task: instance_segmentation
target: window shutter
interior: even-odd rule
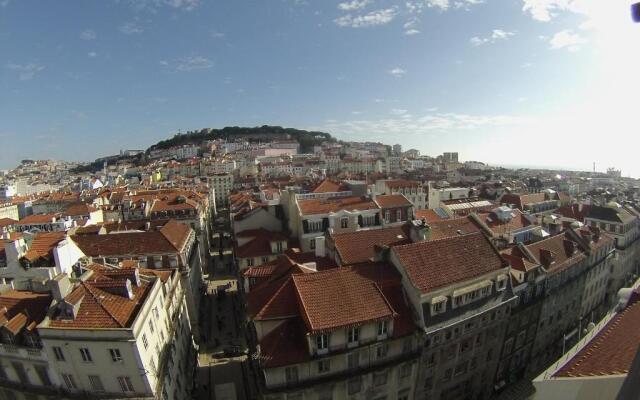
[[[303,232],[306,233],[304,234],[309,233],[308,221],[307,220],[303,220]]]
[[[362,215],[358,215],[358,223],[360,227],[363,227],[363,217]]]
[[[329,226],[329,219],[327,218],[323,218],[322,222],[322,226],[323,230],[324,231],[328,230]]]
[[[376,215],[375,213],[375,225],[380,225],[380,216],[378,212]]]

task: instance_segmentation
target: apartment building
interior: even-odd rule
[[[409,306],[403,299],[400,276],[393,267],[384,263],[370,263],[354,267],[333,268],[319,273],[301,266],[295,273],[275,275],[252,289],[248,296],[248,308],[257,346],[253,358],[258,375],[262,399],[355,399],[388,398],[407,399],[414,398],[419,356],[418,339]]]
[[[395,194],[393,195],[374,195],[373,199],[380,209],[384,226],[401,225],[408,221],[414,217],[414,210],[413,205],[403,194]]]
[[[589,268],[588,255],[588,249],[584,247],[569,230],[563,233],[535,243],[525,247],[535,259],[535,263],[541,265],[546,273],[545,296],[540,313],[538,327],[531,360],[528,371],[536,372],[545,368],[567,348],[577,340],[580,333],[580,326],[582,319],[581,311],[582,307],[581,301],[585,286],[584,272]]]
[[[509,265],[487,238],[479,232],[466,235],[391,247],[388,253],[389,259],[402,275],[403,286],[409,302],[416,311],[416,322],[424,335],[419,373],[416,385],[416,398],[445,399],[487,398],[494,392],[493,381],[498,365],[505,328],[515,299],[509,281]]]
[[[93,398],[183,399],[191,397],[195,357],[195,350],[179,272],[142,269],[129,262],[117,267],[93,264],[86,265],[76,272],[76,283],[72,283],[67,275],[61,274],[49,282],[51,293],[39,293],[12,290],[0,295],[0,303],[8,307],[3,319],[2,350],[3,356],[0,362],[0,386],[4,386],[5,398],[85,398],[89,395]]]
[[[385,180],[381,179],[376,181],[375,186],[375,193],[380,194],[402,194],[411,202],[416,210],[422,210],[427,208],[427,194],[423,184],[417,181],[401,180],[396,179],[394,180],[389,179]]]
[[[639,272],[640,258],[640,219],[636,211],[632,208],[622,206],[616,203],[611,203],[606,206],[600,206],[590,205],[584,217],[584,225],[595,228],[612,236],[614,241],[618,258],[614,268],[610,271],[611,275],[607,291],[607,302],[611,307],[617,300],[617,293],[619,289],[630,285]]]
[[[142,267],[152,269],[176,269],[180,271],[182,278],[182,285],[187,293],[186,298],[190,319],[193,324],[194,337],[199,340],[199,332],[198,328],[200,296],[203,287],[199,245],[196,239],[196,233],[189,227],[174,220],[170,220],[159,229],[148,231],[129,231],[104,234],[76,234],[68,237],[81,252],[81,259],[90,262],[116,264],[124,260],[136,260]]]
[[[296,198],[297,208],[294,213],[294,217],[290,221],[291,230],[296,234],[302,251],[310,251],[315,249],[319,237],[323,237],[325,232],[329,231],[336,232],[356,231],[362,229],[380,228],[382,224],[380,214],[380,208],[374,201],[367,197],[354,196],[324,197],[318,198],[316,194],[312,199]]]
[[[226,207],[230,203],[228,198],[234,186],[234,175],[230,173],[225,174],[217,174],[208,176],[208,181],[210,186],[214,189],[216,205]]]
[[[0,291],[0,397],[8,399],[20,397],[18,393],[32,387],[51,387],[54,383],[54,374],[49,364],[47,355],[43,348],[36,326],[45,318],[50,305],[53,299],[49,293],[40,293],[29,291],[9,289]]]
[[[64,232],[40,232],[33,234],[26,232],[22,234],[6,234],[0,243],[3,247],[0,251],[3,261],[0,265],[0,284],[4,284],[19,290],[25,290],[44,291],[48,290],[47,282],[60,274],[70,274],[75,263],[83,256],[78,248],[69,240]]]
[[[240,232],[235,235],[236,241],[234,252],[238,268],[242,270],[250,267],[262,265],[274,260],[288,249],[288,238],[284,233],[270,231],[260,228]]]
[[[70,217],[63,218],[61,214],[34,214],[24,217],[15,224],[16,231],[21,232],[29,231],[30,232],[64,232],[76,225]]]

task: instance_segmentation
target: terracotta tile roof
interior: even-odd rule
[[[24,225],[45,224],[50,223],[54,220],[58,218],[59,214],[34,214],[25,217],[17,222],[18,225]]]
[[[522,210],[526,205],[544,202],[547,201],[546,194],[541,192],[542,193],[522,194],[504,194],[499,202],[509,204],[514,204],[517,208]]]
[[[291,274],[298,274],[312,271],[300,268],[295,263],[287,257],[281,257],[274,263],[275,267],[266,282],[260,284],[249,292],[247,296],[247,314],[257,320],[277,318],[283,318],[298,315],[298,310],[291,278]]]
[[[93,207],[84,203],[73,203],[66,207],[62,214],[66,216],[81,216],[88,215],[93,212],[97,210]]]
[[[532,255],[537,259],[538,263],[543,265],[549,274],[553,274],[558,273],[572,266],[586,258],[582,248],[571,237],[567,230],[565,232],[526,246]]]
[[[37,325],[45,318],[52,300],[50,293],[39,293],[27,291],[10,290],[0,295],[0,327],[7,329],[14,335],[18,334],[22,328],[28,327],[33,324]]]
[[[635,291],[626,308],[611,319],[603,329],[563,367],[555,373],[554,377],[586,377],[628,374],[639,347],[640,343],[640,295]]]
[[[349,197],[337,197],[326,199],[315,199],[299,200],[298,204],[302,214],[303,215],[325,214],[342,210],[346,210],[349,211],[379,209],[379,207],[371,200],[364,197],[351,196]]]
[[[409,236],[409,227],[406,225],[387,228],[366,230],[353,232],[337,233],[332,234],[329,240],[333,241],[336,250],[343,264],[347,265],[366,262],[372,259],[375,254],[375,245],[381,246],[384,245],[388,246],[412,243]]]
[[[0,218],[0,228],[4,228],[15,224],[19,221],[14,220],[10,218]]]
[[[423,293],[456,283],[465,281],[503,268],[508,265],[484,235],[479,232],[466,235],[393,247],[391,251],[395,252],[407,275],[412,284]]]
[[[470,217],[462,217],[460,218],[456,218],[448,219],[432,222],[428,224],[431,230],[431,240],[436,240],[450,237],[454,237],[471,233],[481,232],[480,228]]]
[[[94,329],[129,328],[143,305],[154,283],[141,279],[139,287],[132,282],[133,299],[130,299],[124,295],[124,280],[119,277],[110,278],[98,273],[96,276],[78,284],[70,294],[65,297],[65,301],[74,304],[81,302],[75,318],[64,318],[58,315],[54,316],[48,323],[48,327],[64,329]]]
[[[391,208],[408,207],[413,205],[404,195],[400,194],[396,194],[392,195],[377,195],[374,201],[381,208]]]
[[[248,230],[239,233],[237,236],[242,237],[250,237],[251,239],[242,245],[236,248],[236,257],[242,258],[249,257],[256,257],[272,255],[273,254],[271,246],[271,242],[276,241],[287,241],[287,236],[279,232],[272,232],[262,228],[258,229]]]
[[[329,179],[325,179],[314,189],[313,189],[312,193],[322,193],[339,192],[348,190],[344,185],[338,182],[335,182]]]
[[[496,234],[507,234],[510,232],[526,227],[532,224],[519,209],[513,209],[511,212],[512,218],[507,221],[503,221],[499,220],[496,214],[492,212],[490,213],[479,213],[478,215],[479,219],[483,222]]]
[[[58,244],[66,238],[66,234],[63,232],[39,232],[35,234],[27,252],[26,251],[25,257],[31,261],[33,261],[39,258],[46,258],[50,260],[54,260],[53,250]]]
[[[272,368],[301,363],[309,360],[310,358],[307,346],[305,326],[300,317],[285,320],[280,325],[264,336],[260,342],[260,363],[263,368]]]
[[[338,268],[317,273],[294,275],[293,280],[298,297],[301,314],[309,332],[318,333],[333,330],[337,328],[360,325],[368,322],[395,317],[395,313],[386,299],[378,285],[356,273],[352,269]]]
[[[436,213],[433,209],[426,209],[422,210],[417,210],[415,211],[415,215],[416,219],[421,220],[425,220],[429,224],[433,222],[440,221],[448,218],[443,218]]]
[[[569,205],[560,207],[553,212],[567,218],[571,218],[584,223],[584,218],[589,212],[591,206],[587,204],[573,204]]]
[[[180,252],[192,229],[175,221],[170,221],[163,228],[158,231],[138,232],[97,235],[72,235],[70,237],[85,255],[93,257],[106,256],[142,255],[147,254],[174,254]]]

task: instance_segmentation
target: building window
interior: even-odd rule
[[[411,374],[412,369],[412,365],[409,363],[404,363],[406,364],[402,364],[399,371],[399,377],[402,378],[400,379],[409,377]]]
[[[377,346],[376,351],[376,356],[378,359],[386,357],[386,356],[388,352],[388,346],[387,344],[383,344],[379,346]]]
[[[247,262],[246,263],[248,267],[252,267],[254,265],[254,261],[253,258],[247,258]]]
[[[359,354],[356,350],[356,352],[350,353],[347,356],[347,363],[348,369],[354,369],[358,367],[359,365]]]
[[[298,369],[295,365],[294,367],[289,367],[285,368],[285,374],[286,382],[289,383],[296,383],[298,380]]]
[[[359,393],[361,390],[362,383],[360,377],[356,377],[358,378],[350,379],[347,383],[347,391],[348,395],[353,395]]]
[[[439,298],[432,299],[431,309],[431,313],[432,315],[436,315],[442,313],[446,310],[446,297],[437,297]]]
[[[397,210],[396,213],[396,221],[401,221],[402,219],[402,210]]]
[[[119,349],[109,349],[110,355],[112,359],[113,362],[122,362],[123,360]]]
[[[73,375],[69,374],[62,374],[62,377],[64,382],[66,386],[69,390],[76,390],[77,388],[77,386],[74,378]]]
[[[35,365],[35,369],[38,376],[43,387],[44,386],[50,386],[53,384],[52,383],[49,376],[47,367],[43,365]]]
[[[318,373],[326,373],[330,371],[330,360],[322,360],[318,362]]]
[[[320,334],[316,336],[316,341],[317,349],[320,350],[327,350],[328,348],[329,343],[329,338],[327,334]]]
[[[506,288],[507,278],[505,275],[501,275],[499,276],[498,276],[496,284],[496,290],[499,291],[503,290]]]
[[[348,344],[357,344],[359,340],[359,328],[357,327],[353,327],[348,329]]]
[[[412,338],[405,338],[403,342],[403,350],[402,350],[404,354],[410,353],[413,349],[413,343]]]
[[[455,367],[454,376],[458,376],[463,374],[467,372],[468,365],[468,361],[466,361],[464,362],[459,364]]]
[[[373,382],[374,386],[381,386],[386,384],[387,382],[387,373],[388,372],[384,371],[379,373],[374,373]]]
[[[316,240],[314,239],[310,239],[309,244],[311,250],[315,250],[316,246]]]
[[[146,337],[146,334],[143,334],[142,336],[142,340],[144,348],[147,349],[148,347],[148,341]]]
[[[81,355],[83,361],[88,363],[92,362],[92,358],[90,352],[88,348],[79,348]]]
[[[377,335],[380,337],[386,337],[387,334],[388,322],[387,320],[383,320],[378,322],[377,331]]]
[[[278,253],[282,253],[283,251],[283,243],[282,241],[278,241],[277,243],[276,241],[276,252]]]
[[[104,387],[101,380],[99,376],[95,375],[89,375],[88,378],[91,386],[94,391],[99,392],[104,392]]]
[[[121,388],[123,392],[134,392],[134,389],[131,381],[129,377],[127,376],[122,376],[117,378]]]
[[[342,217],[340,221],[341,228],[344,229],[348,228],[348,222],[349,222],[347,217]]]
[[[386,223],[390,223],[390,213],[387,209],[384,213],[384,219]]]
[[[442,379],[444,383],[445,382],[449,381],[451,378],[453,373],[452,368],[449,368],[446,370],[445,371]]]
[[[149,329],[151,334],[155,333],[154,332],[154,329],[153,320],[149,320]]]
[[[59,361],[65,361],[64,353],[60,347],[54,346],[53,349],[54,355],[56,360]]]

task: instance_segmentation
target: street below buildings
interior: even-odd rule
[[[242,400],[251,398],[251,394],[247,392],[248,382],[246,377],[247,363],[247,347],[246,338],[243,327],[243,314],[237,279],[233,272],[233,251],[227,247],[220,248],[218,234],[214,234],[211,251],[211,263],[208,269],[207,289],[203,299],[204,317],[202,322],[203,338],[199,353],[199,369],[198,373],[199,385],[198,399],[215,399],[220,400],[235,399]],[[227,240],[223,240],[223,245],[228,245]]]

